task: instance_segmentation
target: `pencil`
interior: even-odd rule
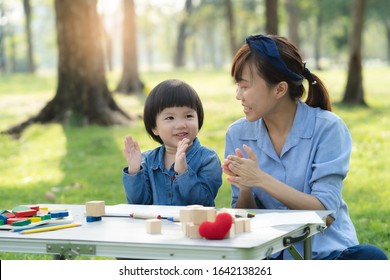
[[[180,222],[180,218],[175,216],[170,216],[172,217],[161,217],[161,219],[166,219],[173,222]]]
[[[131,215],[130,213],[130,217],[137,219],[161,219],[161,215],[151,214],[134,213],[132,213]]]
[[[79,223],[72,223],[70,224],[66,224],[46,227],[33,229],[21,231],[20,233],[23,234],[37,233],[41,232],[52,231],[60,229],[75,227],[82,225]]]
[[[29,226],[30,227],[15,228],[10,231],[14,232],[18,232],[26,230],[34,229],[39,228],[44,228],[51,227],[55,226],[68,224],[72,223],[70,220],[69,222],[63,223],[42,224]]]

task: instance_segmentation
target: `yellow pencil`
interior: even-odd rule
[[[20,233],[25,234],[35,233],[42,232],[50,231],[67,228],[76,227],[82,225],[79,223],[72,223],[70,224],[59,225],[48,227],[46,227],[33,229],[21,231]]]

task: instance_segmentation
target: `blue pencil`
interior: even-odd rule
[[[166,219],[172,222],[178,222],[181,220],[179,219],[181,218],[177,217],[171,216],[173,217],[161,217],[161,219]]]
[[[67,224],[72,223],[71,220],[70,222],[62,223],[56,223],[42,224],[29,227],[25,227],[17,228],[12,229],[11,231],[16,232],[18,232],[26,230],[34,229],[38,228],[42,228],[54,226]]]

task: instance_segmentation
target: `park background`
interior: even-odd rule
[[[244,41],[247,35],[260,33],[284,35],[298,45],[309,69],[326,83],[333,101],[333,111],[343,118],[352,134],[353,146],[350,171],[344,185],[343,194],[347,203],[361,243],[371,243],[380,246],[390,257],[389,198],[390,128],[389,121],[390,97],[388,91],[390,87],[390,21],[386,0],[329,0],[325,1],[285,0],[170,0],[125,0],[20,0],[10,1],[0,0],[0,153],[0,209],[10,209],[17,205],[46,203],[67,204],[82,204],[90,200],[103,200],[108,204],[127,203],[121,180],[121,169],[126,164],[122,152],[124,135],[132,134],[140,143],[143,151],[157,146],[144,131],[142,119],[144,100],[150,89],[163,80],[173,78],[183,79],[194,87],[201,96],[205,111],[205,122],[199,135],[201,143],[216,150],[223,160],[225,132],[229,124],[243,116],[241,105],[235,99],[235,85],[230,75],[230,65],[234,52]],[[229,207],[231,192],[225,178],[215,203],[217,207]],[[43,259],[52,257],[43,255],[0,253],[0,259]]]

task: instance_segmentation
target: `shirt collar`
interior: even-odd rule
[[[290,149],[296,145],[297,145],[300,139],[310,139],[314,133],[315,121],[315,115],[314,110],[305,103],[299,100],[297,104],[297,109],[295,115],[292,127],[289,133],[284,146],[281,156]],[[262,118],[257,121],[253,122],[244,122],[240,137],[241,140],[252,140],[257,141],[258,146],[267,153],[272,154],[266,147],[273,144],[268,143],[269,139],[268,132],[264,122]]]

